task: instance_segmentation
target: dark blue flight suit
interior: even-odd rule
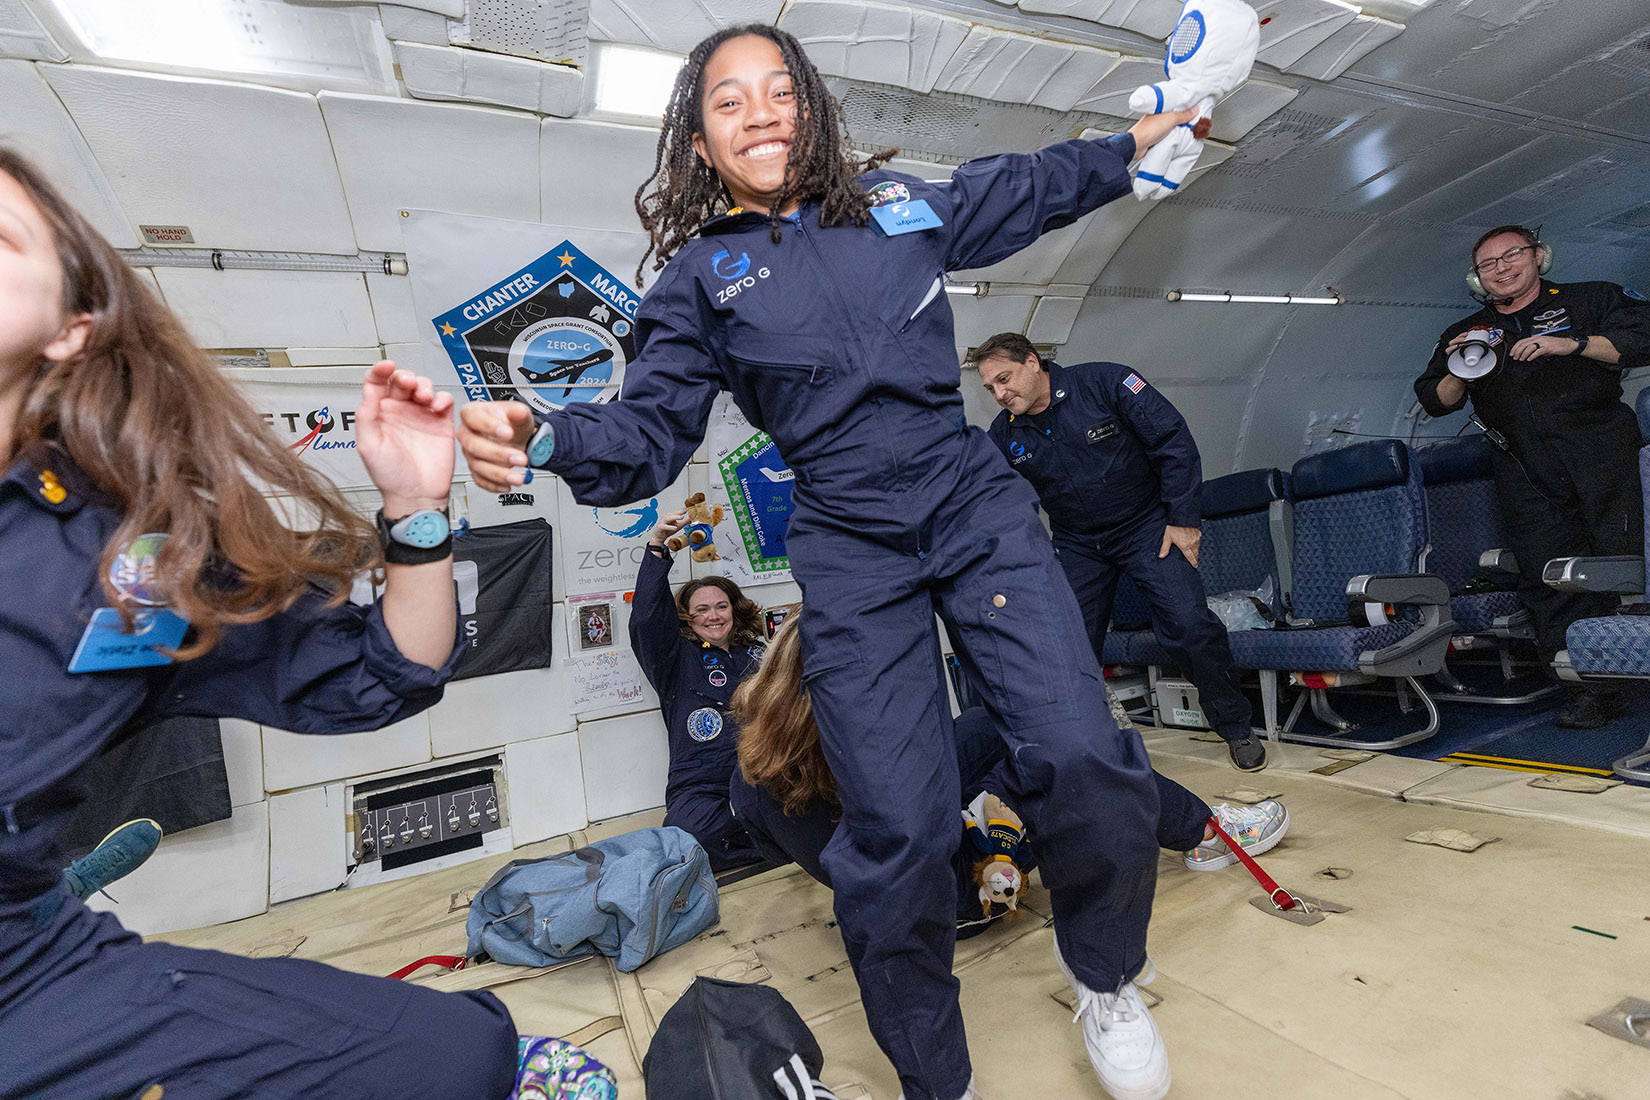
[[[627,368],[620,402],[575,405],[552,415],[555,469],[581,504],[610,505],[651,497],[667,486],[696,450],[718,391],[729,389],[748,420],[769,432],[796,478],[786,545],[809,611],[802,624],[806,676],[825,752],[843,795],[843,820],[821,859],[835,886],[836,912],[873,1034],[898,1071],[908,1100],[956,1100],[971,1074],[952,963],[954,941],[952,858],[961,790],[934,616],[938,610],[974,681],[1003,722],[1010,762],[1005,796],[1027,822],[1072,971],[1095,990],[1113,991],[1142,968],[1156,875],[1158,799],[1144,747],[1135,731],[1116,732],[1080,616],[1035,509],[1035,495],[964,415],[944,272],[994,263],[1128,191],[1132,136],[970,161],[938,184],[880,169],[860,177],[862,186],[930,205],[939,227],[888,236],[879,225],[819,227],[820,205],[806,201],[773,241],[768,216],[745,212],[714,218],[671,260],[639,308],[639,355]]]
[[[303,733],[336,733],[374,729],[417,713],[436,702],[463,654],[461,637],[440,671],[411,662],[397,651],[378,607],[326,607],[318,594],[261,623],[226,626],[219,644],[204,657],[164,667],[70,674],[66,669],[93,611],[105,604],[98,580],[99,556],[122,517],[58,452],[16,461],[0,485],[0,688],[0,1047],[0,1098],[134,1098],[156,1083],[177,1098],[257,1097],[505,1097],[516,1078],[516,1033],[506,1008],[488,993],[447,994],[295,959],[255,959],[141,941],[110,914],[93,913],[64,887],[58,838],[86,792],[78,774],[125,722],[183,715],[234,716]],[[45,473],[68,493],[41,492]]]
[[[634,652],[659,697],[669,740],[670,767],[667,780],[665,825],[686,829],[705,849],[715,872],[760,860],[761,854],[734,817],[728,800],[729,778],[737,768],[737,727],[728,712],[735,689],[761,663],[762,643],[725,649],[684,637],[668,580],[672,560],[664,547],[648,546],[636,580],[629,630]]]
[[[1199,527],[1200,457],[1186,422],[1174,406],[1130,368],[1114,363],[1089,363],[1067,368],[1050,361],[1050,404],[1040,414],[1016,416],[1004,411],[994,421],[988,433],[1014,469],[1032,483],[1050,520],[1059,560],[1082,609],[1095,657],[1100,657],[1119,576],[1130,576],[1148,602],[1155,636],[1187,668],[1211,727],[1228,742],[1252,737],[1252,710],[1240,691],[1224,625],[1208,607],[1199,574],[1177,547],[1159,558],[1166,526]]]

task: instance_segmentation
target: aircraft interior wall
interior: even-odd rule
[[[601,0],[557,6],[578,23],[502,47],[461,0],[309,4],[348,64],[233,74],[205,56],[165,62],[103,57],[76,36],[59,0],[0,0],[0,140],[37,159],[102,234],[129,254],[204,347],[354,375],[381,354],[434,373],[408,277],[375,270],[227,270],[173,266],[139,227],[188,227],[191,248],[375,260],[404,253],[404,211],[426,210],[635,232],[634,192],[652,169],[657,123],[596,107],[600,47],[613,42],[682,53],[720,22],[776,19],[803,38],[844,100],[906,105],[908,125],[857,107],[848,122],[865,148],[898,141],[908,152],[894,167],[935,179],[966,157],[1124,127],[1128,90],[1152,77],[1180,0],[911,0]],[[1554,278],[1650,285],[1650,37],[1643,3],[1407,0],[1251,0],[1272,21],[1252,82],[1217,113],[1214,135],[1183,193],[1158,204],[1124,198],[988,269],[953,274],[958,288],[988,284],[982,296],[952,295],[958,357],[996,331],[1023,331],[1067,362],[1107,359],[1133,365],[1182,409],[1200,446],[1205,476],[1292,462],[1306,450],[1365,435],[1421,439],[1456,433],[1463,419],[1418,417],[1411,387],[1443,327],[1474,309],[1462,281],[1466,249],[1485,228],[1505,222],[1541,223],[1556,252]],[[345,784],[431,763],[502,751],[511,781],[509,813],[517,846],[662,803],[666,746],[651,690],[632,706],[574,714],[561,658],[551,669],[455,683],[439,706],[386,732],[319,739],[224,722],[235,815],[157,856],[167,883],[215,883],[181,910],[169,889],[122,899],[122,920],[142,932],[231,919],[343,883]],[[481,525],[543,515],[557,532],[555,644],[567,653],[570,552],[563,534],[591,514],[548,476],[518,507],[460,486],[455,513]],[[1347,300],[1338,307],[1167,302],[1170,289],[1313,295],[1332,287]],[[963,372],[968,418],[983,426],[997,413],[972,372]],[[661,506],[707,484],[704,448]],[[756,593],[766,606],[798,597],[786,583]],[[544,60],[579,56],[584,68]]]

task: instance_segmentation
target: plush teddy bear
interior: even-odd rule
[[[1145,115],[1197,106],[1199,114],[1193,123],[1180,126],[1144,154],[1135,173],[1134,191],[1138,199],[1159,199],[1175,192],[1196,163],[1209,129],[1208,113],[1217,104],[1247,80],[1259,48],[1259,23],[1254,8],[1240,0],[1189,0],[1166,47],[1165,66],[1168,81],[1136,88],[1129,101],[1129,110]]]
[[[685,546],[690,546],[692,560],[698,562],[721,560],[714,543],[713,527],[724,519],[724,509],[719,505],[709,506],[704,493],[696,493],[684,502],[688,515],[688,523],[666,540],[667,547],[673,552],[681,550]]]
[[[1013,914],[1017,914],[1018,901],[1024,890],[1024,873],[1020,865],[1026,861],[1023,823],[1013,811],[994,795],[981,791],[963,812],[968,837],[983,857],[975,864],[974,873],[984,916],[990,917],[992,903],[1004,905]]]

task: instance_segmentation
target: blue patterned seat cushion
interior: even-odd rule
[[[1514,592],[1489,592],[1452,597],[1450,603],[1450,614],[1456,625],[1456,633],[1463,634],[1485,633],[1491,629],[1495,618],[1510,615],[1519,610],[1520,605]]]
[[[1229,639],[1236,666],[1253,670],[1308,671],[1357,670],[1359,655],[1363,652],[1382,649],[1397,642],[1409,634],[1412,626],[1401,623],[1362,628],[1349,626],[1299,630],[1248,630],[1230,632]]]
[[[1569,626],[1566,636],[1566,644],[1572,665],[1580,672],[1587,673],[1650,676],[1650,618],[1618,615],[1577,621]]]
[[[1426,572],[1442,577],[1452,593],[1461,593],[1477,571],[1481,551],[1508,546],[1492,482],[1484,478],[1424,486],[1431,549],[1426,560]]]
[[[1103,643],[1101,657],[1101,664],[1124,664],[1133,663],[1128,654],[1128,640],[1133,632],[1115,629],[1108,630]]]

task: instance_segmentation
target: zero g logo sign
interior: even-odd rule
[[[742,252],[737,261],[731,259],[730,253],[726,248],[715,254],[712,259],[712,268],[716,275],[726,281],[732,281],[740,279],[748,273],[751,262],[747,253]]]
[[[716,305],[726,305],[743,290],[754,287],[758,280],[768,279],[771,273],[769,267],[763,266],[752,273],[749,253],[742,252],[737,260],[733,260],[727,248],[719,251],[711,258],[712,271],[727,284],[715,292]]]

